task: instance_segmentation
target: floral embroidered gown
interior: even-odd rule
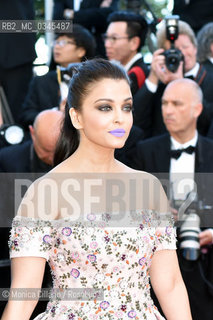
[[[149,320],[164,319],[154,305],[150,295],[149,270],[153,256],[157,250],[176,249],[176,236],[171,222],[163,226],[153,226],[153,217],[157,213],[150,210],[138,212],[141,216],[139,223],[126,227],[113,227],[109,225],[109,215],[103,215],[101,221],[96,221],[96,215],[90,214],[86,217],[87,225],[79,223],[72,223],[67,219],[45,221],[17,216],[14,218],[9,245],[11,258],[31,256],[45,258],[50,265],[53,279],[53,288],[69,289],[77,290],[89,288],[95,290],[99,289],[102,294],[99,298],[76,300],[72,298],[68,299],[50,299],[45,312],[36,317],[36,320],[72,320],[102,320],[115,319],[119,320],[128,319]]]

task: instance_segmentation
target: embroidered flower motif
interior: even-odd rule
[[[63,305],[60,307],[60,313],[63,313],[67,311],[67,306]]]
[[[115,273],[119,272],[119,270],[120,270],[118,266],[115,266],[113,269],[114,274]]]
[[[78,278],[80,274],[79,270],[78,270],[74,268],[73,267],[70,273],[74,278]]]
[[[133,310],[132,310],[128,312],[128,317],[131,318],[135,318],[136,316],[136,312]]]
[[[66,236],[70,236],[72,233],[72,229],[68,227],[64,227],[62,230],[62,234]]]
[[[79,258],[79,253],[77,252],[72,252],[72,254],[71,255],[73,259],[75,259]]]
[[[121,310],[125,312],[126,311],[127,307],[126,305],[121,305]]]
[[[107,301],[102,301],[100,304],[100,309],[101,307],[104,311],[105,310],[109,307],[110,303]]]
[[[167,235],[171,235],[172,231],[172,227],[171,226],[167,226],[166,229],[166,233]]]
[[[95,215],[91,213],[87,215],[87,219],[90,221],[95,221],[96,219],[96,215]]]
[[[51,236],[50,235],[46,235],[43,237],[43,241],[46,243],[51,244],[52,240]]]
[[[149,242],[149,237],[145,236],[144,235],[143,240],[146,244],[147,243]]]
[[[118,318],[123,318],[123,312],[119,311],[115,313],[115,316]]]
[[[88,260],[93,263],[94,262],[96,262],[96,256],[91,254],[87,256]]]
[[[17,246],[18,246],[18,239],[15,238],[13,242],[14,245]]]
[[[124,260],[126,259],[126,255],[124,253],[121,257],[121,260],[125,261]]]
[[[73,320],[75,317],[76,316],[72,313],[68,315],[68,319],[71,320]]]
[[[54,307],[51,308],[51,313],[55,314],[56,308]]]
[[[98,247],[98,243],[95,241],[94,241],[90,243],[90,247],[93,249],[96,249]]]
[[[127,281],[122,280],[119,284],[119,286],[121,289],[125,289],[129,286],[128,285]]]
[[[141,257],[143,258],[139,259],[139,265],[143,266],[146,262],[146,258],[145,257]]]
[[[109,236],[105,236],[104,239],[107,243],[111,240],[110,239]]]

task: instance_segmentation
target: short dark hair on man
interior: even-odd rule
[[[112,13],[111,13],[108,18],[108,23],[115,22],[126,22],[127,24],[127,33],[130,38],[134,37],[136,36],[140,38],[140,44],[137,51],[139,52],[144,45],[148,29],[148,25],[145,18],[141,15],[130,11],[116,11]]]
[[[73,24],[72,32],[66,33],[57,33],[56,35],[56,39],[62,36],[66,36],[72,39],[75,43],[77,47],[81,47],[85,49],[86,52],[85,55],[82,60],[84,60],[94,58],[95,54],[96,47],[96,43],[94,38],[90,31],[78,24]]]

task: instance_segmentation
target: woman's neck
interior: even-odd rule
[[[119,163],[114,157],[114,149],[104,148],[101,146],[90,146],[86,147],[82,145],[80,145],[78,149],[76,151],[68,160],[68,164],[74,169],[76,168],[78,172],[113,172],[117,171],[119,167]]]

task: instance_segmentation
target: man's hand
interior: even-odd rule
[[[103,0],[101,4],[100,5],[101,8],[106,7],[110,7],[110,6],[112,2],[112,0]]]
[[[167,84],[172,81],[174,80],[183,78],[183,62],[181,61],[179,66],[176,72],[174,73],[168,70],[165,63],[165,56],[161,54],[165,51],[162,49],[157,49],[153,54],[152,62],[151,67],[150,73],[148,78],[152,83],[157,85],[159,80],[165,84]]]
[[[200,245],[201,246],[208,245],[213,243],[213,234],[211,230],[210,229],[206,229],[208,230],[205,230],[199,233]]]

